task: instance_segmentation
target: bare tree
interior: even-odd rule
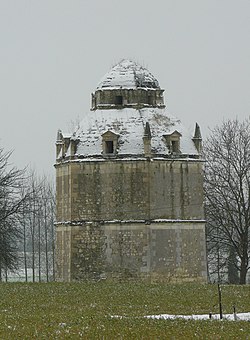
[[[206,161],[205,175],[206,212],[208,224],[207,230],[208,244],[208,250],[213,251],[217,250],[217,254],[219,258],[218,268],[226,263],[229,270],[236,269],[239,274],[239,284],[246,284],[246,278],[249,267],[250,239],[250,136],[250,119],[240,122],[236,119],[225,121],[221,126],[217,126],[211,133],[204,146],[204,153]],[[228,278],[232,277],[231,271]],[[235,282],[235,271],[233,275]]]
[[[41,275],[41,271],[46,277],[46,281],[54,280],[54,249],[55,245],[54,234],[55,210],[55,193],[53,185],[51,181],[48,178],[44,177],[41,180],[41,189],[39,203],[39,219],[38,223],[39,227],[39,231],[38,235],[39,245],[38,250],[40,254],[39,257],[39,278]]]
[[[28,281],[28,268],[32,268],[32,281],[42,281],[45,275],[47,281],[54,279],[54,235],[55,195],[52,183],[46,176],[40,177],[33,171],[28,172],[27,169],[20,170],[10,165],[9,161],[11,153],[5,153],[0,147],[0,281],[4,275],[6,280],[8,271],[12,272],[18,269],[24,269],[25,276],[25,280]]]
[[[46,176],[40,177],[32,170],[28,177],[29,195],[25,205],[19,222],[22,230],[22,236],[23,263],[25,274],[25,280],[28,281],[28,268],[30,268],[32,272],[32,280],[34,283],[37,279],[40,283],[45,278],[46,282],[54,279],[54,230],[55,208],[55,195],[53,186],[50,181]]]
[[[23,206],[27,198],[27,193],[25,193],[20,190],[23,186],[25,170],[20,170],[10,165],[9,160],[11,153],[4,153],[3,149],[0,149],[0,280],[2,277],[2,268],[7,272],[7,270],[16,268],[18,260],[17,247],[17,241],[20,234],[20,230],[18,224],[18,218],[23,208]]]

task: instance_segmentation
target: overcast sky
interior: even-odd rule
[[[55,140],[58,127],[66,132],[70,121],[79,117],[84,120],[84,112],[90,108],[90,95],[103,75],[116,63],[125,57],[137,61],[148,68],[165,90],[165,102],[170,113],[178,117],[193,132],[195,121],[200,124],[203,135],[208,134],[208,127],[212,128],[224,119],[237,117],[241,119],[249,117],[250,109],[250,0],[123,0],[0,0],[0,146],[6,150],[14,150],[11,161],[19,167],[30,165],[42,173],[53,173],[53,166],[55,158]]]

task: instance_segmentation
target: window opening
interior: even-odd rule
[[[115,99],[115,104],[118,105],[122,105],[123,103],[123,97],[121,96],[116,96]]]
[[[153,105],[153,96],[148,96],[148,103],[149,105]]]
[[[105,144],[106,146],[106,150],[105,150],[107,154],[113,154],[114,152],[114,145],[113,141],[106,141]]]
[[[172,140],[171,142],[172,146],[171,144],[172,148],[172,152],[179,152],[179,145],[178,141],[176,141]]]

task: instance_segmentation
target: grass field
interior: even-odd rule
[[[142,316],[154,314],[199,314],[218,313],[217,285],[187,284],[161,284],[98,282],[100,283],[73,283],[69,284],[59,283],[0,283],[0,339],[77,339],[81,338],[90,339],[223,339],[250,339],[250,322],[245,321],[211,321],[161,320],[147,319]],[[232,307],[235,303],[237,312],[250,312],[250,286],[238,286],[224,285],[222,289],[223,313],[232,313]],[[125,316],[122,318],[112,318],[115,315]]]

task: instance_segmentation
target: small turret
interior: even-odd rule
[[[60,153],[62,149],[63,140],[62,131],[59,129],[57,133],[56,148],[56,158],[58,158]]]
[[[197,122],[195,128],[194,137],[192,139],[196,148],[199,153],[203,152],[202,151],[202,140],[200,128]]]
[[[145,157],[151,157],[151,137],[152,139],[151,133],[150,126],[148,122],[146,122],[146,126],[145,126],[143,139],[144,145],[144,151]]]

